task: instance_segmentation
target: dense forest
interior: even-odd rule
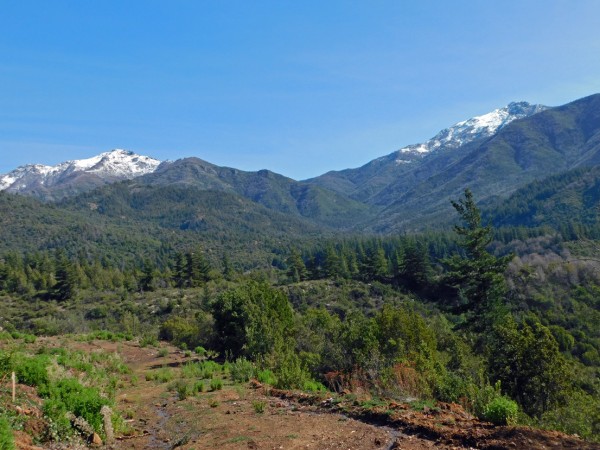
[[[364,391],[386,398],[458,402],[478,416],[499,423],[522,423],[561,430],[597,441],[600,434],[600,278],[596,244],[588,239],[571,239],[547,228],[530,229],[506,227],[496,230],[485,224],[470,191],[452,203],[460,221],[452,230],[391,237],[348,237],[301,240],[295,246],[287,243],[275,252],[269,268],[246,270],[228,253],[209,252],[194,242],[188,247],[163,245],[134,259],[99,257],[60,249],[25,252],[7,251],[0,257],[1,326],[7,333],[48,335],[106,330],[150,342],[163,338],[182,348],[212,353],[218,358],[245,363],[271,374],[274,385],[284,388],[354,392]]]

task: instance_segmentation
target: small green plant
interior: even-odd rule
[[[432,400],[415,400],[417,401],[410,402],[410,407],[414,410],[419,411],[423,411],[427,409],[435,409],[437,408],[434,401]]]
[[[169,353],[169,352],[168,348],[164,347],[158,351],[158,356],[161,357],[166,357]]]
[[[265,411],[266,406],[266,402],[262,401],[253,401],[252,404],[254,411],[258,414],[263,414]]]
[[[178,395],[179,400],[184,400],[188,397],[189,391],[189,387],[187,383],[185,381],[180,379],[176,381],[175,389]]]
[[[39,355],[34,357],[30,357],[22,356],[14,359],[14,363],[13,370],[15,371],[17,378],[21,383],[31,386],[43,386],[48,384],[49,380],[47,367],[49,364],[49,358],[45,355]]]
[[[211,379],[210,386],[212,391],[214,391],[221,390],[223,387],[223,380],[220,378],[215,377]]]
[[[254,373],[254,365],[247,359],[242,357],[237,359],[231,364],[230,371],[231,376],[234,382],[238,382],[241,383],[249,381],[253,377]]]
[[[205,391],[205,384],[203,381],[199,380],[194,384],[193,391],[196,393],[201,393]]]
[[[187,358],[191,357],[192,353],[190,350],[186,350],[184,353],[184,356]]]
[[[321,383],[314,380],[308,380],[306,381],[305,381],[303,386],[303,390],[310,392],[327,392],[327,388]]]
[[[12,430],[8,421],[4,418],[0,417],[0,449],[5,450],[14,450],[15,448],[14,440]]]
[[[501,396],[494,399],[488,404],[484,415],[486,420],[498,425],[513,425],[517,422],[518,406],[516,402],[505,396]]]
[[[198,356],[203,357],[205,356],[207,352],[205,348],[201,346],[199,346],[195,348],[194,351]]]
[[[273,386],[277,383],[277,380],[274,374],[271,370],[265,369],[266,370],[259,371],[257,375],[257,378],[261,383],[266,384]]]
[[[156,381],[160,383],[165,383],[170,381],[174,378],[174,374],[172,370],[168,367],[164,367],[159,369],[145,373],[145,377],[146,381]]]
[[[209,406],[212,408],[215,408],[219,406],[219,401],[215,399],[211,399],[209,402]]]
[[[145,348],[143,347],[152,346],[157,346],[158,342],[157,337],[151,334],[145,334],[140,340],[140,347]]]

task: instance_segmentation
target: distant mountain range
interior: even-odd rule
[[[251,206],[270,224],[285,223],[301,234],[303,229],[312,233],[336,230],[388,233],[440,227],[453,220],[449,200],[457,198],[468,186],[482,204],[508,211],[501,204],[518,190],[527,190],[528,184],[572,170],[596,166],[600,161],[600,95],[593,95],[556,108],[519,102],[455,124],[425,142],[408,146],[356,168],[330,172],[310,180],[297,181],[266,170],[250,172],[215,165],[197,158],[163,162],[123,150],[115,150],[84,160],[66,162],[53,167],[37,165],[22,166],[0,177],[0,190],[55,202],[55,208],[67,208],[71,211],[92,209],[94,213],[124,217],[137,216],[180,230],[206,230],[213,226],[225,234],[228,226],[240,228]],[[247,223],[256,233],[273,231],[269,226],[255,228],[250,222],[258,218],[247,215]],[[180,212],[174,214],[163,213],[170,219],[161,222],[158,206],[166,210],[172,208]],[[212,206],[204,208],[199,198],[209,199]],[[212,223],[208,214],[215,214],[222,219]],[[222,206],[217,213],[214,207],[221,198]],[[240,207],[245,213],[234,212]]]
[[[154,172],[162,162],[147,156],[138,155],[130,151],[116,149],[87,159],[67,161],[54,166],[49,166],[38,164],[33,164],[21,166],[6,175],[0,175],[0,189],[9,192],[29,195],[48,200],[55,200],[86,191],[105,184],[137,177],[146,174]]]

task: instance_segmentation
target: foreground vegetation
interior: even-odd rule
[[[168,368],[148,372],[146,380],[169,383],[181,398],[201,390],[218,390],[222,373],[241,383],[253,377],[280,389],[326,390],[408,401],[432,401],[457,402],[482,419],[501,424],[521,423],[556,429],[598,441],[600,434],[600,306],[597,299],[600,281],[593,259],[594,245],[587,241],[563,242],[556,236],[517,231],[504,244],[483,224],[470,192],[454,204],[462,220],[454,235],[438,234],[383,239],[351,239],[321,242],[283,251],[270,270],[241,274],[224,254],[215,261],[196,248],[143,259],[131,267],[56,252],[23,254],[7,253],[0,264],[4,338],[11,343],[0,353],[0,378],[14,370],[22,383],[35,386],[45,399],[44,413],[52,425],[48,439],[63,440],[75,431],[66,411],[84,418],[89,427],[102,434],[100,409],[113,406],[114,390],[127,371],[109,355],[81,354],[64,350],[41,351],[32,356],[19,349],[19,340],[34,340],[36,335],[91,332],[94,339],[139,339],[141,345],[154,345],[158,339],[167,340],[201,359],[182,368],[183,376],[176,380]],[[118,414],[111,416],[116,428],[120,427]],[[8,416],[8,423],[14,427],[16,418]]]

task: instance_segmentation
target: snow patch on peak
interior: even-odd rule
[[[33,164],[21,166],[6,175],[0,175],[0,190],[8,190],[14,192],[24,192],[35,186],[51,187],[60,184],[69,175],[92,174],[105,181],[115,181],[134,178],[146,174],[154,172],[162,162],[147,156],[139,155],[131,151],[120,149],[116,149],[85,159],[66,161],[54,166],[48,166],[37,164]]]
[[[431,139],[423,143],[410,145],[402,148],[397,152],[398,156],[397,163],[402,163],[411,162],[406,160],[407,155],[417,155],[421,156],[437,150],[443,147],[450,149],[457,148],[468,143],[480,138],[489,137],[514,120],[527,117],[549,108],[543,105],[533,105],[526,102],[512,102],[505,107],[497,109],[488,113],[465,120],[457,123],[451,127],[441,131]]]

